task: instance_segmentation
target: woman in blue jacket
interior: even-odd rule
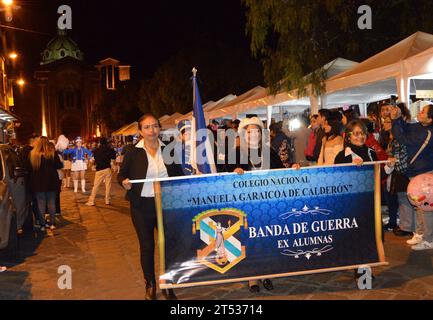
[[[430,172],[433,172],[433,105],[426,105],[419,113],[417,117],[418,123],[411,124],[406,122],[402,119],[401,110],[395,106],[391,111],[392,127],[392,134],[397,141],[407,147],[409,165],[405,173],[406,177],[410,179],[418,175]],[[402,236],[413,235],[413,238],[406,243],[412,244],[412,249],[416,251],[427,250],[433,250],[433,213],[429,212],[415,211],[408,200],[406,192],[398,193],[398,197],[400,204],[400,221],[399,230],[395,231],[396,235]]]

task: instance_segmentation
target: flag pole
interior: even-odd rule
[[[198,71],[194,66],[192,70],[193,76],[193,106],[196,102],[196,98],[197,84],[197,73]],[[194,120],[194,110],[192,116]]]

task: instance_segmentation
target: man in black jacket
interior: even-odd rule
[[[111,160],[116,160],[116,153],[113,148],[110,147],[106,138],[102,137],[100,141],[100,147],[95,150],[94,155],[96,166],[96,172],[95,176],[94,185],[92,192],[86,205],[91,206],[95,206],[95,201],[96,195],[100,185],[105,181],[105,204],[110,206],[111,196],[110,194],[111,190],[112,173],[111,168]]]
[[[132,150],[134,150],[134,137],[130,135],[131,136],[127,136],[125,140],[126,140],[126,144],[122,149],[121,155],[123,156],[128,152]]]

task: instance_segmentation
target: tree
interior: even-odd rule
[[[151,112],[158,116],[169,115],[175,112],[186,113],[192,109],[193,100],[192,81],[192,68],[196,67],[198,71],[198,80],[203,104],[210,100],[217,100],[229,94],[238,94],[263,83],[262,70],[259,63],[250,58],[249,50],[229,47],[220,43],[210,45],[189,46],[179,52],[163,64],[155,73],[152,78],[143,82],[139,94],[139,105],[142,112]]]
[[[251,49],[255,57],[261,58],[264,69],[264,79],[274,93],[282,90],[303,89],[311,83],[317,95],[323,90],[323,82],[325,74],[320,68],[327,63],[338,57],[361,61],[386,48],[407,36],[417,31],[433,32],[433,20],[430,15],[433,10],[433,2],[429,0],[408,1],[402,0],[389,0],[383,1],[361,0],[242,0],[246,8],[247,24],[246,29],[251,39]],[[358,20],[361,16],[357,10],[362,5],[370,5],[373,15],[373,30],[362,30],[358,28]]]

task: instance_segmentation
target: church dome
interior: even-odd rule
[[[58,30],[58,35],[53,39],[49,42],[46,48],[41,55],[42,55],[42,60],[41,65],[44,65],[69,57],[79,61],[83,61],[83,54],[76,43],[72,39],[68,37],[65,30]]]

